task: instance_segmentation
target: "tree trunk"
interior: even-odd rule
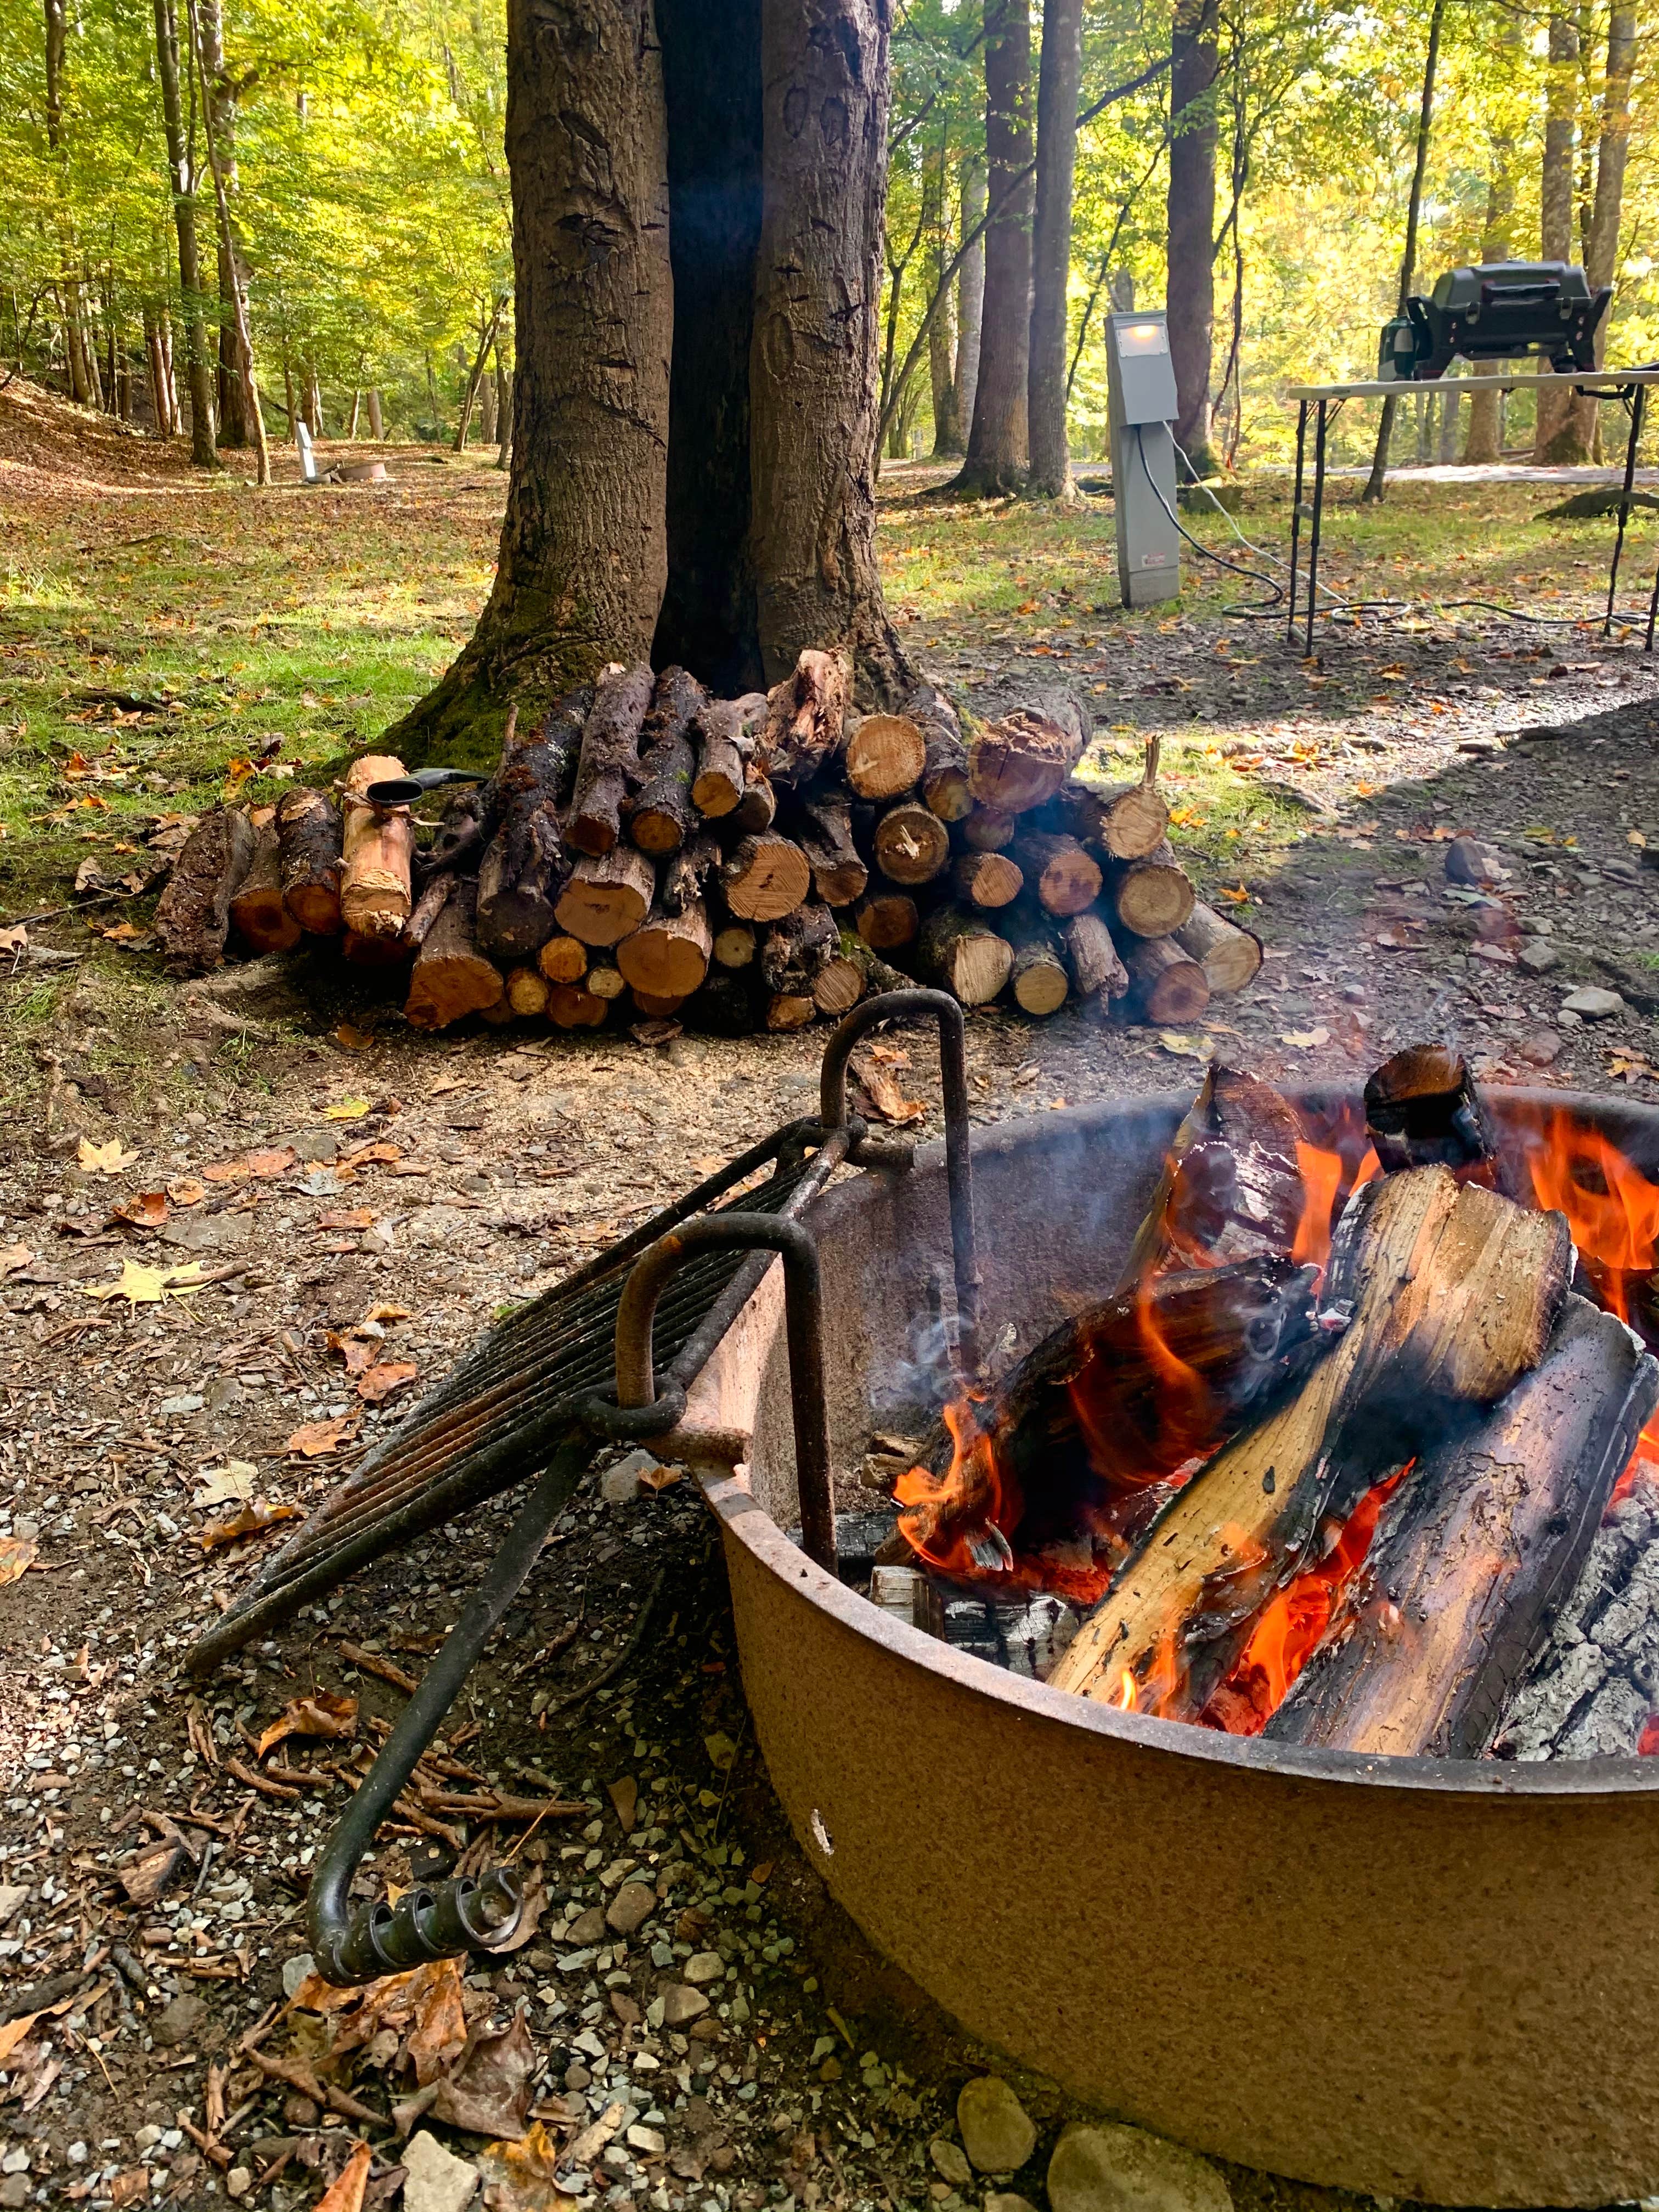
[[[220,445],[240,448],[250,445],[252,433],[243,379],[242,338],[235,308],[241,276],[229,203],[238,186],[235,149],[237,95],[226,70],[221,0],[198,0],[197,17],[205,106],[204,123],[216,145],[224,191],[218,197],[218,283],[220,331],[216,395]]]
[[[928,359],[933,423],[933,458],[959,457],[963,451],[956,374],[956,317],[947,293],[933,319],[928,332]],[[924,227],[929,243],[930,290],[938,290],[944,281],[943,273],[951,256],[950,233],[945,212],[945,145],[940,143],[936,159],[930,159],[924,172]]]
[[[1030,0],[988,0],[985,43],[986,120],[988,196],[1000,211],[987,227],[978,368],[966,460],[952,487],[968,496],[984,496],[1012,492],[1023,483],[1029,460],[1028,401],[1033,186],[1029,176],[1034,160],[1030,76]]]
[[[182,314],[185,327],[191,414],[191,459],[195,466],[217,467],[212,390],[203,313],[194,180],[191,174],[180,91],[179,39],[175,0],[154,0],[158,72],[179,261]]]
[[[1516,200],[1515,141],[1512,131],[1505,128],[1493,134],[1487,206],[1481,244],[1482,264],[1492,264],[1510,258]],[[1491,388],[1482,389],[1479,381],[1471,395],[1470,416],[1463,458],[1466,465],[1495,465],[1502,459],[1502,397],[1495,386],[1499,364],[1480,364],[1479,372]],[[1497,44],[1507,70],[1515,70],[1520,64],[1522,42],[1518,21],[1506,17]]]
[[[220,146],[196,0],[187,0],[197,73],[202,88],[204,134],[214,186],[222,240],[229,242],[228,273],[237,343],[234,356],[239,370],[244,425],[251,424],[258,455],[258,483],[263,488],[271,482],[269,453],[255,375],[245,286],[235,253],[228,196],[231,180]],[[218,73],[222,76],[222,55]]]
[[[1574,260],[1574,153],[1578,122],[1580,40],[1577,15],[1563,12],[1550,15],[1546,80],[1546,113],[1540,167],[1540,249],[1544,259]],[[1538,465],[1571,464],[1584,459],[1583,447],[1573,416],[1570,393],[1558,387],[1539,392],[1534,459]]]
[[[1066,356],[1069,326],[1068,302],[1078,108],[1081,78],[1081,0],[1044,0],[1038,98],[1032,297],[1029,370],[1030,471],[1026,489],[1035,497],[1060,498],[1071,490],[1066,424]]]
[[[1212,95],[1218,71],[1217,0],[1177,0],[1171,42],[1171,137],[1169,155],[1166,313],[1179,408],[1174,434],[1194,474],[1201,477],[1216,472],[1219,465],[1212,446],[1210,386],[1212,354],[1215,169],[1218,129]]]
[[[1592,289],[1613,283],[1618,267],[1620,229],[1632,123],[1631,88],[1636,56],[1637,11],[1632,4],[1613,4],[1609,15],[1595,191],[1584,258],[1586,276]],[[1571,413],[1578,438],[1586,453],[1590,452],[1598,426],[1599,409],[1593,398],[1573,397]],[[1597,364],[1605,361],[1609,316],[1604,315],[1595,336]]]
[[[966,252],[957,272],[957,350],[955,366],[955,381],[959,430],[964,432],[973,421],[977,391],[986,276],[985,244],[982,234]],[[964,168],[961,190],[961,235],[969,237],[987,211],[988,185],[984,167],[976,160]]]
[[[873,459],[877,415],[877,332],[885,191],[889,80],[887,0],[765,0],[762,9],[763,205],[750,369],[751,478],[767,492],[750,524],[764,678],[774,684],[789,673],[804,648],[850,645],[863,698],[876,705],[896,702],[909,674],[884,608],[874,546]]]
[[[1414,162],[1408,197],[1406,230],[1395,313],[1402,315],[1415,278],[1417,243],[1425,173],[1431,137],[1436,82],[1445,0],[1435,0],[1429,26],[1416,134]],[[1383,400],[1371,471],[1362,497],[1371,503],[1382,500],[1397,401],[1392,394]]]

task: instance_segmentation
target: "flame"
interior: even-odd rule
[[[1117,1692],[1108,1702],[1121,1710],[1141,1711],[1158,1717],[1176,1710],[1186,1675],[1179,1656],[1176,1635],[1173,1630],[1160,1639],[1141,1679],[1138,1680],[1133,1669],[1124,1668]]]
[[[1645,1467],[1650,1486],[1659,1481],[1659,1413],[1656,1413],[1640,1433],[1628,1461],[1608,1498],[1607,1513],[1633,1492]]]
[[[1602,1303],[1622,1320],[1630,1321],[1630,1276],[1650,1273],[1659,1254],[1659,1190],[1600,1131],[1578,1122],[1563,1109],[1553,1109],[1535,1127],[1525,1154],[1535,1203],[1542,1210],[1559,1210],[1566,1216],[1574,1243]]]
[[[896,1484],[894,1494],[902,1508],[899,1526],[908,1542],[922,1559],[943,1572],[971,1580],[986,1571],[974,1559],[973,1539],[989,1528],[1008,1540],[1018,1524],[1024,1504],[1018,1484],[1002,1464],[991,1437],[980,1424],[973,1396],[964,1395],[947,1405],[943,1414],[952,1440],[952,1462],[944,1476],[937,1479],[926,1468],[913,1468]]]
[[[1369,1491],[1330,1540],[1323,1557],[1276,1593],[1263,1607],[1231,1673],[1212,1695],[1200,1718],[1203,1723],[1241,1736],[1260,1734],[1314,1655],[1337,1612],[1339,1602],[1367,1556],[1384,1505],[1409,1471],[1409,1464]]]
[[[1346,1173],[1346,1163],[1340,1151],[1322,1148],[1299,1139],[1297,1147],[1297,1164],[1304,1189],[1304,1201],[1291,1255],[1295,1261],[1324,1267],[1329,1256],[1337,1199]],[[1382,1172],[1375,1148],[1368,1146],[1360,1159],[1347,1194]]]
[[[1637,1746],[1638,1754],[1644,1757],[1654,1756],[1659,1750],[1659,1713],[1651,1713],[1645,1721]]]

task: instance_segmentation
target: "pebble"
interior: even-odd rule
[[[1047,2183],[1051,2212],[1232,2212],[1232,2199],[1224,2176],[1207,2160],[1174,2143],[1127,2125],[1072,2123],[1063,2130],[1048,2163]]]
[[[402,2152],[401,2161],[406,2176],[401,2201],[404,2212],[461,2212],[474,2197],[480,2178],[478,2168],[445,2148],[430,2133],[423,2130],[415,2135]]]
[[[1559,964],[1560,955],[1552,945],[1540,939],[1524,941],[1517,947],[1516,956],[1516,964],[1527,974],[1536,975],[1544,974]]]
[[[1462,836],[1452,839],[1446,848],[1445,874],[1449,882],[1473,886],[1503,882],[1509,872],[1495,848],[1473,837]]]
[[[969,2081],[957,2100],[957,2118],[966,2154],[974,2166],[981,2172],[1003,2173],[1017,2171],[1030,2158],[1036,2142],[1036,2129],[1009,2085],[998,2076],[988,2075]]]
[[[237,2166],[231,2168],[226,2175],[225,2185],[227,2193],[232,2199],[239,2199],[246,2196],[252,2187],[253,2177],[252,2170],[245,2166]]]
[[[154,2045],[161,2048],[171,2048],[187,2040],[207,2021],[210,2008],[204,2000],[192,1994],[186,1993],[173,1999],[155,2018],[151,2032]]]
[[[1625,1000],[1616,991],[1595,986],[1584,986],[1575,991],[1563,1001],[1562,1012],[1575,1014],[1582,1019],[1597,1020],[1613,1018],[1625,1013],[1627,1010]]]
[[[604,1474],[599,1483],[600,1495],[608,1504],[619,1505],[633,1502],[639,1497],[641,1477],[657,1469],[659,1463],[650,1453],[643,1449],[635,1449]]]
[[[1516,1048],[1518,1057],[1531,1065],[1542,1067],[1551,1065],[1560,1054],[1564,1041],[1559,1034],[1547,1029],[1531,1033],[1520,1040]]]
[[[632,1935],[655,1910],[657,1902],[654,1887],[646,1883],[629,1881],[620,1887],[603,1917],[611,1931],[623,1935]]]
[[[985,2198],[985,2212],[1035,2212],[1035,2209],[1027,2198],[1016,2192],[988,2191]]]
[[[650,2156],[661,2157],[665,2154],[666,2146],[665,2136],[657,2130],[641,2124],[632,2124],[625,2130],[625,2141],[632,2148]]]
[[[685,1980],[695,1987],[713,1984],[722,1978],[726,1971],[725,1963],[717,1952],[707,1951],[693,1954],[688,1960],[684,1969]]]
[[[314,1957],[308,1952],[303,1952],[284,1961],[281,1975],[282,1987],[285,1998],[292,1999],[307,1978],[315,1972]]]
[[[677,1984],[668,1986],[661,1992],[665,2026],[674,2028],[697,2019],[708,2009],[708,2001],[698,1990]]]
[[[606,1914],[601,1907],[594,1905],[581,1913],[564,1929],[563,1941],[577,1946],[588,1946],[602,1941],[607,1931]]]
[[[965,2154],[959,2145],[948,2138],[936,2137],[929,2143],[929,2154],[934,2166],[945,2181],[958,2188],[967,2187],[972,2181],[972,2169]]]

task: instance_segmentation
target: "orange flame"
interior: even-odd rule
[[[1324,1267],[1329,1257],[1336,1202],[1347,1169],[1342,1154],[1299,1139],[1297,1147],[1297,1163],[1304,1189],[1303,1206],[1291,1255],[1295,1261]],[[1375,1147],[1366,1146],[1347,1194],[1382,1172]]]
[[[1124,1668],[1116,1693],[1108,1701],[1121,1710],[1137,1711],[1157,1717],[1164,1715],[1176,1709],[1184,1684],[1184,1671],[1178,1656],[1176,1636],[1173,1630],[1161,1638],[1140,1681],[1131,1668]]]
[[[1541,1210],[1559,1210],[1566,1216],[1574,1242],[1604,1304],[1621,1319],[1629,1320],[1629,1276],[1651,1272],[1659,1251],[1659,1190],[1600,1131],[1575,1121],[1565,1110],[1551,1110],[1535,1132],[1526,1155],[1535,1202]]]
[[[963,1395],[945,1407],[944,1417],[952,1439],[952,1462],[944,1476],[937,1479],[926,1468],[914,1468],[898,1480],[893,1494],[903,1509],[899,1524],[908,1543],[924,1561],[945,1572],[969,1579],[985,1571],[975,1562],[971,1538],[988,1527],[1010,1538],[1019,1520],[1024,1504],[1017,1483],[1001,1464],[992,1438],[980,1425],[973,1398]]]

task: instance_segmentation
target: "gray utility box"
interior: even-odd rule
[[[1178,413],[1176,386],[1164,314],[1155,312],[1112,313],[1104,319],[1109,385],[1109,419],[1119,572],[1122,602],[1128,606],[1144,605],[1178,596],[1181,586],[1179,537],[1174,519],[1176,496],[1176,457],[1170,426]]]

